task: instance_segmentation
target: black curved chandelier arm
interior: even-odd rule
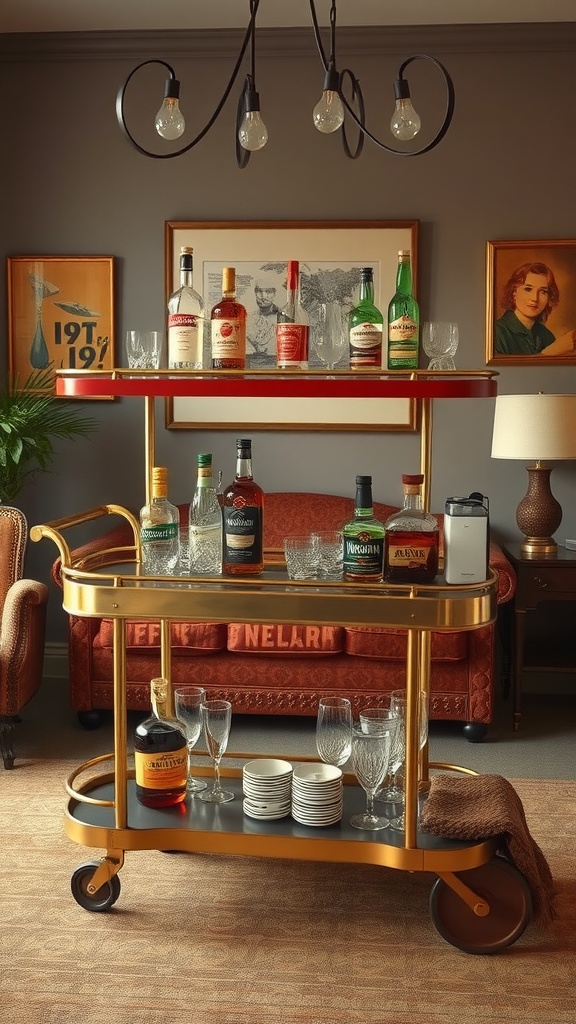
[[[309,0],[313,32],[317,48],[325,71],[327,71],[329,64],[323,47],[317,15],[314,0]],[[335,27],[335,0],[332,0],[331,17],[331,42],[332,52],[331,56],[334,57]],[[334,18],[332,12],[332,11],[334,11]]]
[[[341,127],[343,148],[347,157],[351,159],[357,159],[361,154],[364,146],[365,136],[363,127],[365,119],[365,110],[363,96],[359,81],[358,81],[350,69],[343,69],[340,75],[340,87],[339,92],[344,103],[346,102],[343,95],[343,82],[346,75],[349,78],[352,86],[352,102],[357,102],[358,112],[357,119],[362,127],[359,130],[357,145],[353,152],[350,148],[346,134],[345,121]]]

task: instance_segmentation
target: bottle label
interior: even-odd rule
[[[181,364],[188,365],[193,364],[201,366],[203,357],[202,346],[202,319],[192,314],[177,313],[168,315],[168,365],[173,368]]]
[[[385,579],[409,582],[431,582],[437,573],[438,565],[438,537],[436,532],[407,536],[405,531],[397,531],[400,535],[395,537],[395,531],[388,530],[386,536],[385,565]]]
[[[308,361],[309,337],[309,329],[308,325],[292,323],[277,323],[276,330],[277,362],[279,366],[290,364],[300,364]]]
[[[350,330],[350,364],[352,368],[365,367],[380,367],[382,358],[382,324],[367,322],[354,325]]]
[[[179,536],[179,527],[177,523],[164,523],[142,527],[140,536],[142,544],[172,541]]]
[[[258,564],[262,558],[262,510],[258,507],[245,504],[239,507],[223,507],[224,535],[224,561],[230,564]]]
[[[389,343],[388,348],[389,366],[393,365],[393,360],[404,360],[418,358],[418,324],[411,317],[404,315],[389,323],[388,332]]]
[[[212,319],[211,326],[212,359],[217,360],[227,359],[236,361],[245,359],[246,343],[245,321],[237,318]]]
[[[373,537],[368,531],[364,531],[352,537],[344,536],[344,553],[343,560],[344,574],[349,573],[359,576],[365,575],[371,577],[382,572],[384,545],[383,537]]]
[[[135,777],[137,785],[145,789],[158,790],[170,790],[178,788],[185,784],[187,775],[187,762],[188,756],[187,747],[185,746],[176,750],[157,753],[134,751]]]

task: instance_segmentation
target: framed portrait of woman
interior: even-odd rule
[[[486,255],[486,363],[506,365],[563,365],[576,364],[576,240],[528,240],[524,241],[488,241]]]

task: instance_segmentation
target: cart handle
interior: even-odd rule
[[[44,538],[48,538],[52,540],[59,550],[62,566],[66,568],[72,568],[72,563],[70,547],[60,532],[107,515],[117,515],[125,519],[132,528],[138,560],[141,560],[141,553],[138,521],[132,512],[122,506],[114,504],[106,504],[60,519],[44,524],[33,526],[30,531],[31,540],[37,542]]]

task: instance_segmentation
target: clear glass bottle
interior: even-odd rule
[[[225,490],[222,496],[223,530],[223,545],[222,572],[227,575],[261,575],[264,567],[263,554],[263,519],[264,497],[262,489],[254,482],[252,471],[251,439],[237,439],[237,463],[235,479]]]
[[[170,295],[168,303],[168,368],[173,369],[203,369],[204,330],[204,308],[203,299],[193,287],[193,248],[183,246],[180,251],[180,287]]]
[[[289,261],[287,267],[287,302],[277,314],[276,340],[277,366],[281,368],[308,369],[309,338],[309,319],[300,302],[299,271],[299,261]]]
[[[153,678],[150,683],[152,715],[136,727],[134,738],[134,750],[136,793],[137,799],[147,807],[156,808],[168,807],[183,802],[186,796],[187,788],[188,755],[187,740],[182,724],[168,715],[168,680],[161,678]]]
[[[392,515],[385,523],[384,568],[384,580],[394,583],[432,583],[438,573],[439,533],[438,524],[434,516],[424,510],[422,506],[422,492],[423,474],[402,475],[404,494],[404,504],[402,509]]]
[[[420,317],[418,304],[412,293],[412,277],[409,250],[399,250],[398,255],[398,264],[396,284],[396,291],[389,305],[388,312],[388,349],[387,364],[389,369],[417,369],[419,358],[419,331]]]
[[[349,335],[350,369],[376,369],[382,367],[382,347],[383,315],[374,303],[373,267],[366,267],[360,269],[360,291],[359,302],[350,312],[348,317]]]
[[[223,267],[222,299],[211,310],[211,348],[213,369],[244,369],[246,362],[246,308],[236,300],[236,273],[234,267]]]
[[[220,574],[222,569],[222,513],[212,475],[212,454],[197,454],[197,483],[189,511],[190,574]]]
[[[374,516],[372,494],[372,476],[356,476],[356,493],[354,517],[343,528],[343,561],[344,579],[350,581],[378,581],[382,579],[384,532],[384,525]]]
[[[140,512],[140,536],[142,547],[143,573],[147,575],[171,575],[177,571],[180,550],[179,531],[179,510],[168,501],[168,472],[166,467],[152,467],[152,492],[150,504],[143,507]]]

